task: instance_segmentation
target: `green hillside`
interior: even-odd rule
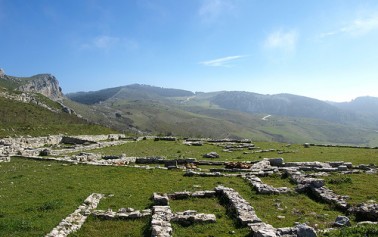
[[[114,133],[114,130],[101,126],[88,123],[87,121],[76,116],[65,113],[55,113],[50,111],[35,104],[25,103],[4,98],[5,97],[0,97],[0,137],[11,136],[29,135],[34,136],[40,136],[52,134],[91,134]],[[44,97],[45,101],[49,98]]]
[[[265,95],[247,92],[229,92],[225,91],[205,93],[192,93],[188,91],[162,88],[144,85],[131,85],[122,87],[107,89],[95,92],[84,92],[71,94],[67,96],[75,101],[67,101],[70,107],[84,117],[94,122],[104,124],[118,130],[141,134],[155,134],[185,136],[245,138],[262,141],[275,141],[291,143],[301,143],[305,142],[320,143],[378,146],[378,135],[376,126],[378,119],[374,116],[369,116],[340,108],[329,103],[306,97],[287,94]]]

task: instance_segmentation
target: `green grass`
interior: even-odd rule
[[[243,154],[244,151],[251,152],[247,150],[230,152],[223,152],[223,148],[212,144],[205,144],[202,146],[189,146],[182,144],[182,140],[174,142],[170,141],[160,141],[156,142],[152,140],[146,140],[142,141],[128,143],[123,145],[93,150],[90,152],[96,152],[108,155],[125,153],[128,156],[163,156],[170,159],[185,158],[197,158],[197,160],[222,161],[256,161],[265,158],[273,158],[280,157],[284,158],[285,162],[312,161],[328,162],[329,161],[338,161],[351,162],[356,165],[361,164],[378,164],[378,149],[361,149],[349,148],[327,147],[318,147],[304,148],[303,145],[294,144],[287,148],[285,143],[263,142],[257,142],[254,144],[262,149],[276,149],[277,151],[272,152],[248,154]],[[213,159],[202,158],[202,155],[212,151],[217,152],[221,158]],[[278,154],[278,150],[288,151],[291,153]]]
[[[254,207],[258,216],[264,221],[276,227],[286,227],[293,226],[295,222],[306,223],[318,229],[328,228],[337,216],[344,214],[334,210],[332,206],[314,200],[303,194],[292,193],[283,195],[258,195],[244,179],[235,177],[183,177],[183,171],[147,170],[123,167],[100,167],[84,165],[67,165],[59,162],[29,160],[22,158],[12,158],[11,163],[0,163],[0,236],[42,236],[50,231],[64,218],[78,207],[88,195],[94,192],[115,195],[101,201],[97,209],[110,209],[117,210],[122,207],[131,207],[139,210],[150,208],[153,203],[150,198],[153,192],[171,193],[181,191],[211,190],[220,184],[233,188]],[[260,160],[259,156],[277,157],[277,153],[268,153],[243,155],[241,151],[230,153],[222,152],[220,147],[208,144],[199,147],[183,145],[181,141],[174,142],[146,140],[98,150],[104,154],[118,154],[125,153],[129,156],[165,156],[169,158],[192,157],[203,159],[202,154],[212,151],[220,152],[221,158],[212,160]],[[228,236],[230,231],[235,231],[234,236],[246,236],[249,229],[238,227],[224,206],[217,198],[180,200],[169,201],[173,212],[193,209],[203,213],[214,213],[217,217],[217,222],[212,224],[196,224],[191,226],[173,225],[175,236]],[[315,147],[305,148],[301,145],[292,145],[288,147],[282,143],[259,142],[255,144],[263,149],[284,149],[297,152],[280,155],[287,161],[320,160],[337,160],[352,161],[356,164],[363,163],[373,163],[376,159],[376,150],[366,149]],[[326,178],[326,185],[338,194],[351,196],[350,203],[354,204],[378,199],[377,175],[362,174],[346,175],[333,174]],[[149,236],[150,217],[132,221],[103,221],[90,217],[81,230],[71,236],[77,237],[88,236]],[[275,187],[295,187],[286,179],[274,175],[261,180],[266,183]],[[343,232],[353,237],[353,231],[362,231],[363,227],[357,230],[348,229]],[[373,228],[365,231],[377,231]],[[212,166],[201,167],[207,169]]]
[[[350,196],[348,203],[355,205],[370,200],[374,200],[378,202],[378,174],[367,174],[363,173],[361,174],[355,174],[347,175],[335,174],[331,176],[325,178],[326,182],[326,185],[336,193],[340,195],[346,195]],[[341,180],[341,182],[336,183],[331,181],[334,181]]]
[[[149,208],[152,204],[150,197],[154,191],[170,193],[180,191],[210,190],[220,184],[236,189],[240,194],[254,206],[258,215],[265,221],[277,227],[292,226],[295,221],[304,221],[316,226],[323,227],[333,220],[338,213],[329,209],[328,205],[317,203],[303,195],[275,195],[267,196],[257,195],[248,184],[240,178],[217,177],[212,178],[192,177],[184,177],[181,171],[148,170],[120,167],[100,167],[80,165],[65,165],[56,162],[27,160],[20,158],[13,158],[11,162],[1,164],[0,178],[1,182],[0,191],[1,195],[0,204],[1,215],[0,220],[0,236],[41,236],[53,229],[61,220],[76,209],[88,195],[94,192],[109,194],[114,194],[114,197],[107,198],[101,201],[98,209],[106,209],[111,208],[115,210],[122,207],[132,207],[136,209],[142,209]],[[179,211],[190,209],[194,209],[200,212],[217,214],[219,222],[206,226],[197,225],[186,227],[174,224],[174,230],[178,237],[183,233],[190,233],[203,232],[203,236],[210,235],[219,236],[220,230],[234,230],[242,236],[247,233],[247,229],[235,227],[233,220],[229,217],[225,208],[215,199],[200,199],[196,200],[172,201],[172,210]],[[130,228],[130,222],[114,221],[104,222],[91,218],[75,236],[103,236],[105,231],[110,231],[106,236],[116,236],[120,233],[127,236],[139,236],[144,231],[149,222],[148,218],[136,221],[136,227]],[[283,206],[283,211],[278,210],[274,205],[279,202]],[[282,221],[276,217],[283,214],[286,218]]]
[[[329,233],[320,234],[319,237],[346,237],[344,236],[353,237],[359,237],[363,236],[368,237],[373,237],[378,236],[378,225],[363,225],[359,226],[346,228],[337,229],[329,232]]]
[[[272,186],[276,188],[281,187],[286,187],[290,188],[294,190],[296,186],[297,185],[292,184],[288,178],[281,178],[281,176],[275,175],[270,175],[272,176],[265,177],[261,177],[262,182]]]
[[[42,136],[52,134],[69,134],[73,135],[86,134],[101,134],[114,133],[115,131],[102,126],[90,124],[84,120],[72,115],[64,113],[54,113],[48,110],[33,104],[24,103],[12,100],[10,100],[0,97],[0,137],[11,136],[29,135],[34,136]]]

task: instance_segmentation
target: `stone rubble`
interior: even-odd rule
[[[92,194],[86,198],[82,205],[72,213],[60,222],[57,227],[54,228],[50,233],[45,236],[48,237],[64,237],[69,235],[70,234],[79,230],[86,220],[87,218],[91,213],[97,206],[100,201],[104,196],[105,195],[101,194],[94,193]]]
[[[377,222],[378,220],[378,203],[361,203],[354,207],[351,207],[348,211],[356,216],[356,220],[361,221],[368,221]]]

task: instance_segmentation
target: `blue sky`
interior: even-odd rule
[[[29,76],[41,73],[50,73],[56,76],[65,92],[87,91],[137,83],[196,91],[242,90],[265,94],[290,93],[326,100],[339,101],[348,101],[358,96],[378,96],[378,1],[349,0],[204,0],[37,0],[0,0],[0,66],[8,75]]]

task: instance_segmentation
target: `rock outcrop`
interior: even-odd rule
[[[32,77],[20,86],[19,85],[18,90],[26,92],[30,92],[39,93],[54,100],[57,100],[63,97],[62,89],[60,88],[58,80],[52,75],[50,74],[40,74]]]

